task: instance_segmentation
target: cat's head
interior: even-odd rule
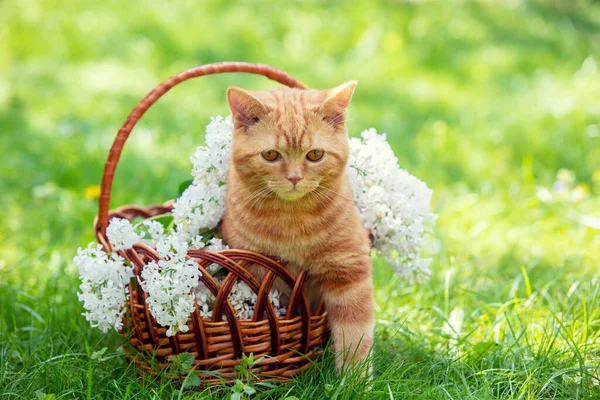
[[[228,102],[233,116],[234,128],[232,150],[232,163],[236,171],[245,184],[255,193],[273,193],[283,200],[297,200],[318,188],[336,180],[344,173],[348,158],[348,141],[346,125],[346,110],[357,82],[351,81],[329,90],[315,90],[281,89],[269,91],[252,92],[236,87],[230,87],[227,92]]]

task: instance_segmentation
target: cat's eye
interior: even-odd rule
[[[320,149],[313,149],[307,153],[306,157],[309,161],[316,162],[321,160],[322,159],[324,155],[324,151]]]
[[[278,160],[280,157],[280,153],[274,150],[266,150],[268,151],[263,151],[261,154],[264,159],[271,162]]]

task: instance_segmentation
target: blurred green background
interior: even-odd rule
[[[459,336],[459,354],[466,354],[489,341],[498,344],[497,356],[515,380],[514,393],[592,394],[594,379],[598,379],[600,312],[597,293],[600,266],[600,4],[591,1],[340,1],[258,2],[171,2],[0,0],[0,335],[3,378],[34,373],[41,359],[104,344],[116,338],[89,331],[76,297],[77,272],[71,262],[76,248],[93,240],[92,219],[97,214],[96,186],[100,183],[105,157],[119,127],[135,103],[159,82],[186,68],[216,61],[266,62],[287,72],[314,88],[326,88],[356,78],[359,82],[349,113],[351,135],[374,126],[379,132],[386,132],[402,166],[434,189],[434,210],[440,215],[426,253],[434,258],[432,280],[420,286],[411,286],[393,276],[390,268],[376,260],[377,316],[380,347],[395,350],[388,354],[418,364],[441,352],[449,357]],[[115,180],[111,207],[132,203],[140,206],[164,201],[176,195],[178,183],[190,177],[189,154],[203,142],[204,128],[212,115],[228,114],[225,93],[228,84],[257,90],[276,86],[265,79],[245,75],[211,75],[179,85],[146,114],[127,142]],[[569,327],[569,335],[557,334],[558,356],[548,350],[548,368],[534,368],[528,362],[540,355],[546,332],[555,332],[556,324]],[[61,383],[51,382],[51,374],[40,378],[36,385],[4,381],[4,389],[24,393]],[[447,335],[448,319],[452,310],[463,310],[463,327]],[[474,375],[490,366],[488,354],[472,366]],[[487,387],[489,376],[476,378],[464,387]],[[553,374],[565,368],[576,368],[561,375],[559,384]],[[578,379],[562,380],[562,375],[573,374]]]

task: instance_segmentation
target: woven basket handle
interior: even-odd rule
[[[172,88],[178,84],[189,79],[212,74],[239,72],[250,73],[264,76],[269,79],[294,88],[307,89],[305,85],[284,72],[264,64],[256,64],[241,62],[221,62],[199,66],[186,70],[175,75],[158,85],[135,106],[119,130],[110,150],[105,166],[101,186],[98,221],[96,225],[96,231],[104,235],[108,224],[108,216],[112,186],[114,175],[124,144],[135,125],[149,108],[160,98]]]

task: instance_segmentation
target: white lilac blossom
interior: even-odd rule
[[[223,244],[222,239],[216,237],[212,237],[209,241],[207,245],[207,249],[214,251],[218,251],[225,250],[229,248],[227,245]]]
[[[191,248],[198,249],[204,249],[206,246],[205,240],[203,236],[201,235],[197,235],[193,237],[190,242],[191,246]]]
[[[377,253],[390,263],[398,275],[406,279],[418,281],[422,280],[430,274],[429,268],[430,260],[419,258],[421,249],[425,243],[425,237],[437,217],[429,211],[432,192],[424,183],[398,166],[398,161],[386,139],[385,134],[379,135],[374,128],[362,132],[361,138],[351,138],[349,160],[348,166],[352,183],[355,202],[359,210],[364,227],[370,231],[374,239],[374,247]]]
[[[112,244],[115,250],[129,249],[134,244],[140,242],[142,236],[135,232],[134,228],[128,220],[119,218],[112,218],[106,230],[106,234],[109,240]]]
[[[269,296],[269,300],[275,309],[276,313],[281,316],[285,316],[287,311],[287,307],[285,305],[281,304],[280,298],[282,293],[275,289],[272,289],[269,293],[268,298]]]
[[[238,318],[243,319],[247,319],[252,318],[257,298],[257,294],[253,292],[251,288],[243,281],[237,281],[234,285],[228,297],[230,303],[234,309]]]
[[[149,294],[146,300],[150,311],[159,324],[168,328],[166,333],[169,337],[180,331],[185,333],[189,329],[186,323],[189,316],[194,309],[194,296],[190,290],[197,286],[200,275],[196,263],[192,260],[187,258],[188,245],[185,241],[177,240],[177,235],[169,235],[160,240],[156,247],[157,253],[163,259],[149,262],[141,273],[140,283],[143,290]]]
[[[199,146],[191,158],[193,166],[192,174],[194,178],[193,182],[175,202],[173,206],[173,214],[176,227],[182,234],[186,235],[188,240],[197,235],[199,231],[206,228],[214,229],[222,218],[225,209],[226,191],[226,180],[229,164],[233,126],[231,115],[225,118],[219,116],[212,119],[206,130],[206,146]]]
[[[208,319],[212,318],[212,313],[214,306],[215,297],[210,291],[204,284],[203,282],[199,282],[199,283],[193,290],[196,302],[197,303],[200,315],[203,318]]]
[[[197,235],[191,239],[190,243],[190,247],[194,249],[201,249],[213,251],[220,251],[225,250],[229,248],[227,245],[223,244],[222,239],[215,237],[212,238],[207,241],[203,235]],[[206,268],[212,275],[223,268],[218,264],[212,263]]]
[[[122,329],[122,321],[125,310],[125,303],[128,293],[128,282],[133,275],[131,269],[125,265],[125,260],[115,253],[108,254],[102,250],[102,246],[91,242],[86,249],[79,248],[73,262],[78,266],[81,283],[78,297],[86,311],[83,314],[93,327],[97,327],[105,333],[112,328],[118,330]]]
[[[145,226],[154,246],[165,238],[165,233],[164,226],[160,222],[153,220],[148,219],[143,221],[142,225]]]

